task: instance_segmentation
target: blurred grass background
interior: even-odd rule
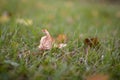
[[[90,80],[89,75],[94,74],[107,74],[111,80],[119,80],[120,78],[120,49],[120,11],[119,0],[62,0],[8,0],[0,0],[0,79],[3,80],[15,79],[18,80],[27,80],[25,79],[37,80],[42,79],[55,80],[59,79],[64,80],[71,80],[75,79],[77,80],[89,78],[87,79]],[[40,55],[41,51],[35,50],[39,44],[40,39],[43,35],[41,31],[43,29],[48,29],[52,36],[55,37],[60,34],[66,34],[68,39],[68,45],[65,49],[59,50],[54,49],[49,51],[44,52],[45,55]],[[84,45],[83,40],[90,37],[98,37],[101,44],[102,48],[98,50],[91,49],[88,56],[87,65],[85,61],[86,59],[86,55],[83,50]],[[26,54],[31,53],[30,55],[19,59],[18,56],[19,53]],[[38,52],[38,55],[31,55]]]

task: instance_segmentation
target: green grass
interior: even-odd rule
[[[4,11],[7,11],[11,13],[10,21],[4,23],[0,23],[0,80],[8,80],[12,79],[19,80],[42,80],[46,79],[51,80],[84,80],[88,76],[92,74],[99,74],[101,73],[109,75],[111,80],[119,80],[120,78],[120,30],[120,6],[118,5],[91,3],[92,4],[86,3],[82,3],[76,0],[75,1],[53,0],[49,1],[45,0],[24,1],[26,0],[11,0],[13,1],[2,0],[0,4],[0,8],[1,8],[0,12],[1,16]],[[36,48],[39,44],[40,39],[44,34],[40,31],[43,29],[47,29],[53,37],[57,37],[57,35],[62,34],[66,34],[68,39],[67,43],[67,47],[60,49],[53,49],[49,51],[40,51]],[[98,37],[101,46],[98,50],[90,49],[87,58],[84,50],[84,42],[83,44],[84,39],[90,37]],[[29,19],[33,21],[33,25],[27,25],[16,23],[16,18]],[[19,52],[27,56],[21,57],[23,58],[18,58]],[[116,15],[119,13],[118,17]]]

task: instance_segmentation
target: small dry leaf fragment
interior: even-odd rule
[[[87,38],[84,40],[84,44],[90,47],[95,47],[99,45],[99,42],[97,37],[93,38]]]
[[[95,38],[87,38],[84,40],[85,48],[84,49],[86,54],[88,54],[90,48],[93,48],[98,49],[100,47],[99,42],[97,37],[93,37]]]
[[[66,47],[68,45],[66,44],[62,43],[58,45],[58,49],[59,47],[60,49]]]
[[[60,49],[67,46],[68,45],[64,43],[67,41],[67,38],[65,34],[59,34],[57,38],[56,39],[57,44],[58,43],[57,47]]]
[[[67,38],[65,34],[59,34],[56,40],[56,42],[61,43],[62,43],[66,42]]]
[[[45,33],[45,36],[42,37],[40,41],[40,45],[37,47],[41,50],[50,50],[52,47],[54,40],[46,29],[42,30],[42,32]]]

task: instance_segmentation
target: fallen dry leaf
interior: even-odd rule
[[[87,46],[91,47],[95,47],[99,45],[99,42],[97,37],[93,38],[87,38],[84,40],[84,44]]]
[[[45,36],[42,37],[40,41],[40,45],[37,47],[41,50],[50,50],[52,47],[54,40],[46,29],[42,30],[42,32],[45,33]]]
[[[85,46],[84,49],[86,54],[88,54],[90,48],[93,48],[98,49],[100,47],[99,42],[97,37],[93,37],[95,38],[86,38],[84,41]]]
[[[62,43],[66,42],[67,38],[65,34],[59,34],[56,40],[56,42],[61,43]]]
[[[67,44],[62,43],[58,45],[58,49],[59,47],[60,49],[67,46]]]

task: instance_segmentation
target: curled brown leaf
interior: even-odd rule
[[[99,41],[97,37],[92,37],[94,38],[87,38],[84,40],[85,48],[84,49],[86,54],[88,54],[90,48],[92,48],[99,49],[100,45]]]
[[[45,33],[45,36],[42,37],[40,41],[40,45],[37,47],[41,50],[50,50],[52,47],[54,40],[46,29],[42,30],[42,32]]]
[[[87,46],[91,47],[95,47],[99,45],[99,41],[97,37],[93,37],[95,38],[87,38],[84,40],[84,44]]]

